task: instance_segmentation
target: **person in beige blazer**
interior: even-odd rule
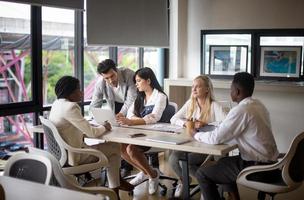
[[[108,123],[96,127],[91,125],[82,115],[80,107],[78,104],[82,99],[83,93],[80,89],[80,83],[77,78],[70,76],[64,76],[58,80],[55,87],[55,91],[57,98],[53,104],[50,113],[49,119],[54,123],[63,139],[70,145],[76,148],[93,148],[99,150],[107,156],[109,162],[109,166],[107,169],[107,176],[110,188],[114,189],[118,194],[118,189],[127,190],[129,191],[134,189],[133,186],[125,181],[120,180],[119,172],[121,155],[120,154],[121,145],[120,144],[108,142],[88,147],[84,142],[83,137],[99,137],[107,131],[111,131],[111,125]],[[77,165],[91,162],[96,158],[93,156],[68,153],[68,163],[71,165]]]

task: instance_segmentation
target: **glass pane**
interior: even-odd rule
[[[59,78],[65,75],[74,75],[75,70],[74,59],[74,11],[72,10],[54,8],[46,7],[42,7],[42,27],[43,53],[42,57],[43,71],[43,91],[44,105],[51,104],[56,98],[54,91],[55,84]]]
[[[298,36],[297,37],[291,36],[278,36],[280,37],[272,36],[262,36],[264,37],[260,37],[260,46],[278,46],[285,47],[283,46],[294,47],[292,46],[297,47],[301,46],[303,50],[304,46],[304,37]],[[301,55],[301,59],[300,63],[301,67],[301,75],[303,75],[304,74],[303,69],[304,71],[303,64],[303,51],[302,49]]]
[[[0,72],[0,104],[4,104],[16,102],[32,101],[32,82],[31,84],[32,77],[31,54],[30,27],[31,26],[30,19],[30,5],[10,3],[0,1]]]
[[[2,148],[9,151],[14,151],[22,149],[29,146],[33,146],[33,136],[28,130],[28,126],[32,126],[33,122],[33,113],[28,113],[30,114],[23,114],[11,116],[8,116],[0,117],[0,138],[1,148]]]
[[[118,47],[118,51],[117,60],[118,58],[117,65],[120,67],[124,67],[129,68],[135,71],[139,68],[139,52],[138,48],[130,47]]]
[[[154,72],[160,84],[162,84],[164,75],[164,67],[162,63],[163,63],[161,56],[161,49],[159,48],[144,48],[144,59],[143,57],[144,63],[143,67],[148,67],[152,69]]]
[[[205,35],[205,45],[204,43],[205,50],[204,54],[205,60],[204,67],[205,65],[205,74],[209,74],[210,56],[214,55],[210,53],[210,46],[212,47],[213,46],[218,47],[216,46],[221,46],[225,55],[226,55],[225,47],[226,49],[230,46],[234,48],[236,47],[240,47],[244,48],[248,50],[247,60],[243,59],[244,60],[248,62],[244,62],[240,62],[245,64],[247,63],[247,72],[251,72],[251,35],[249,34],[207,34],[209,35]],[[236,68],[236,72],[238,72],[237,69],[241,69],[246,67],[241,66],[238,68]],[[232,58],[228,57],[230,58],[228,59],[234,59]],[[243,71],[245,70],[240,70]]]
[[[85,46],[84,55],[84,100],[89,100],[92,98],[94,87],[96,81],[98,76],[97,71],[97,67],[98,63],[105,59],[109,58],[109,47],[95,46]]]

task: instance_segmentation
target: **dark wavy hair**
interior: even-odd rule
[[[133,80],[136,85],[136,76],[138,76],[142,79],[146,80],[150,79],[150,87],[151,85],[152,89],[156,89],[160,92],[166,95],[163,91],[158,81],[157,80],[155,75],[152,69],[148,67],[143,67],[145,68],[141,68],[136,71],[134,76],[133,79]],[[137,96],[134,103],[134,114],[139,117],[141,116],[140,114],[144,107],[145,93],[145,92],[137,90]],[[167,99],[167,105],[168,103],[168,97]]]
[[[71,94],[78,88],[80,87],[80,82],[77,78],[70,76],[62,76],[57,82],[55,86],[55,93],[57,97],[57,99],[64,98],[66,98]]]
[[[106,73],[111,69],[114,69],[112,70],[117,71],[117,67],[114,61],[110,59],[106,59],[104,60],[98,64],[97,69],[97,71],[99,74]]]

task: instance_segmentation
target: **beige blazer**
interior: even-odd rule
[[[77,148],[85,147],[84,139],[83,141],[84,136],[89,137],[98,137],[105,133],[106,131],[105,127],[101,125],[97,127],[91,126],[87,120],[82,116],[80,106],[75,102],[71,102],[66,99],[57,99],[53,104],[50,113],[49,120],[54,123],[63,139],[70,145]],[[71,165],[76,165],[82,161],[80,160],[84,160],[89,156],[83,155],[81,156],[78,154],[68,152],[68,163]]]

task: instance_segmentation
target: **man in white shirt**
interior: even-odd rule
[[[216,184],[221,184],[228,185],[231,193],[235,199],[239,199],[236,183],[236,179],[240,171],[246,167],[254,165],[271,163],[276,161],[279,154],[277,148],[272,132],[269,114],[264,105],[258,100],[251,98],[254,90],[254,79],[252,75],[246,72],[241,72],[236,74],[235,73],[231,86],[231,92],[230,94],[233,101],[239,103],[228,114],[224,121],[215,130],[208,132],[192,132],[192,136],[197,140],[205,143],[212,144],[233,143],[237,144],[240,152],[240,156],[225,157],[219,160],[215,165],[208,167],[200,167],[196,174],[204,200],[216,200],[220,199]]]
[[[101,77],[96,83],[91,103],[89,108],[96,107],[102,107],[104,97],[112,110],[113,110],[117,117],[122,116],[126,116],[127,112],[129,108],[133,103],[137,95],[136,88],[134,81],[134,72],[127,68],[118,68],[113,60],[109,59],[105,59],[97,65],[97,70]],[[123,177],[129,173],[130,173],[133,168],[134,167],[123,161],[121,166],[122,170],[122,175]]]
[[[122,68],[117,68],[113,60],[107,59],[98,64],[97,70],[101,77],[96,83],[91,103],[89,108],[96,107],[102,107],[103,98],[105,98],[110,106],[117,116],[126,116],[127,112],[129,108],[133,103],[137,95],[135,86],[134,81],[134,73],[131,69],[120,67]]]

